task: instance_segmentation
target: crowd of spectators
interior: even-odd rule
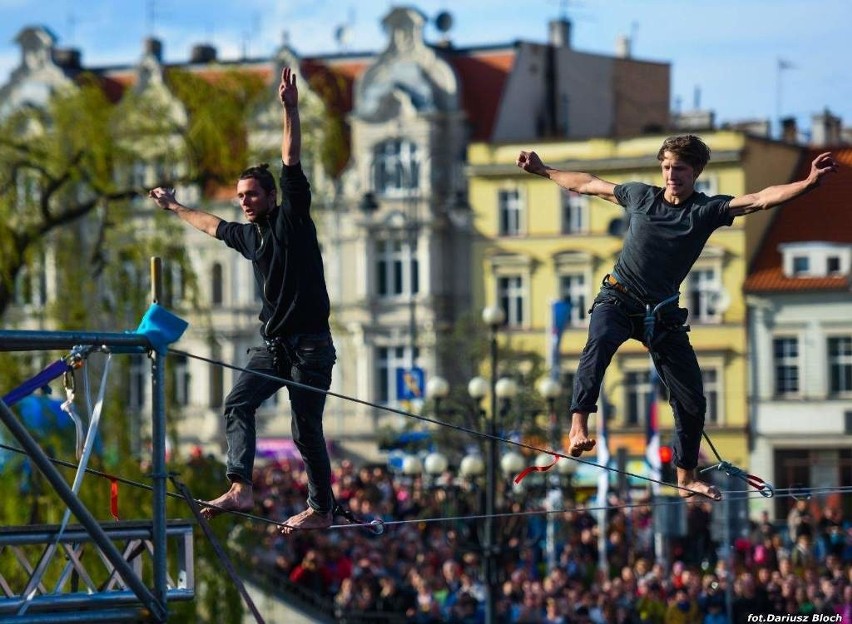
[[[548,566],[546,540],[548,516],[541,507],[541,496],[508,490],[499,496],[501,517],[495,518],[499,547],[494,555],[500,581],[493,605],[499,622],[557,624],[736,624],[755,621],[758,615],[789,616],[775,621],[852,622],[852,524],[844,520],[839,509],[813,500],[793,500],[787,518],[772,519],[767,512],[750,521],[750,532],[732,540],[729,555],[723,557],[711,531],[711,502],[691,501],[687,507],[688,536],[666,542],[667,561],[656,560],[653,508],[648,499],[627,505],[611,492],[602,527],[598,513],[570,500],[556,516],[555,557]],[[316,597],[319,604],[332,605],[340,622],[393,622],[477,624],[484,621],[486,594],[482,570],[481,519],[463,518],[481,513],[481,491],[446,474],[434,483],[393,473],[384,466],[356,466],[346,459],[334,465],[334,492],[337,500],[363,519],[381,518],[388,523],[382,536],[357,527],[281,536],[273,523],[251,525],[261,539],[252,556],[255,565],[276,571],[282,587],[296,587]],[[262,515],[275,521],[288,517],[303,508],[307,481],[297,461],[270,462],[256,469],[255,492]],[[599,531],[605,531],[606,557],[599,557]]]

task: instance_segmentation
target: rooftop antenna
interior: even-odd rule
[[[77,23],[77,19],[73,11],[68,13],[67,19],[67,23],[68,39],[69,45],[73,47],[75,42],[75,28]]]
[[[148,32],[149,36],[153,36],[154,34],[156,19],[156,0],[146,0],[146,31]]]

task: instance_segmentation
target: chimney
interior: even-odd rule
[[[53,50],[53,57],[56,64],[66,70],[79,70],[81,67],[81,53],[79,49],[73,48],[69,48],[57,49],[59,48]]]
[[[158,39],[151,37],[144,39],[144,55],[152,55],[158,62],[162,63],[162,42]]]
[[[629,36],[625,35],[619,35],[616,40],[615,56],[619,58],[631,58],[631,40]]]
[[[841,130],[841,119],[833,114],[826,108],[823,113],[812,116],[811,137],[811,145],[815,147],[830,146],[834,146],[840,144]]]
[[[201,64],[216,61],[217,55],[217,51],[214,46],[207,44],[199,44],[192,47],[191,51],[190,60],[191,63]]]
[[[548,23],[549,33],[549,44],[555,47],[561,47],[570,48],[570,39],[571,23],[566,19],[558,19],[556,20],[552,20]]]
[[[794,144],[798,142],[798,132],[796,118],[794,117],[781,118],[781,140],[786,143]]]

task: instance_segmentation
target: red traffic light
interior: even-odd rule
[[[673,455],[672,448],[668,446],[661,446],[659,449],[659,458],[662,464],[667,464],[671,462]]]

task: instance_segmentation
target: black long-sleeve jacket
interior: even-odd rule
[[[263,303],[259,318],[262,324],[261,335],[265,338],[281,337],[301,333],[320,333],[329,331],[330,304],[325,281],[323,264],[315,225],[310,216],[311,195],[310,186],[299,163],[289,167],[282,164],[280,182],[282,201],[268,216],[253,223],[221,222],[215,236],[253,262],[256,281],[263,295]]]

